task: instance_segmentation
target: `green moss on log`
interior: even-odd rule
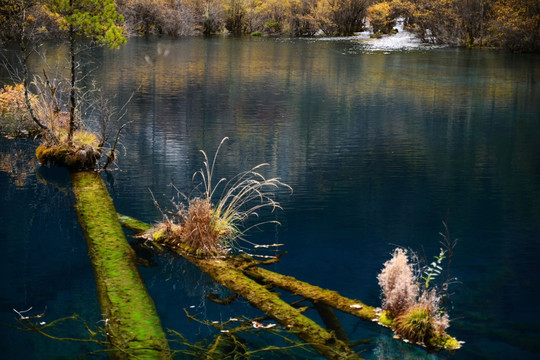
[[[388,311],[383,311],[380,316],[379,321],[382,325],[386,326],[391,328],[395,326],[395,320],[390,314]]]
[[[346,343],[336,338],[334,334],[329,332],[310,319],[305,316],[298,310],[279,298],[277,294],[268,290],[265,286],[261,285],[248,277],[225,260],[216,258],[199,258],[186,255],[185,258],[222,285],[231,291],[240,295],[251,304],[292,332],[315,349],[319,353],[329,359],[362,359]]]
[[[274,298],[265,296],[262,302],[251,302],[250,298],[256,298],[262,294],[256,287],[251,288],[251,279],[244,277],[238,273],[242,273],[264,284],[269,284],[305,298],[315,303],[319,302],[367,321],[394,329],[395,321],[387,316],[386,312],[380,313],[376,308],[367,305],[358,300],[350,299],[342,296],[335,291],[325,289],[300,281],[293,277],[279,274],[257,266],[250,266],[249,260],[231,257],[220,259],[203,259],[181,254],[209,275],[226,287],[244,297],[251,303],[288,328],[287,322],[278,320],[280,307],[263,309],[260,307],[271,306],[264,303],[265,301],[269,304],[282,302],[278,297]],[[438,334],[430,341],[437,351],[441,349],[452,350],[460,349],[461,345],[456,339],[448,334]],[[121,222],[129,225],[131,230],[141,233],[150,230],[151,226],[145,223],[131,221],[129,217],[121,216]],[[299,335],[304,341],[309,341]]]
[[[276,273],[260,267],[249,267],[243,271],[251,277],[262,282],[268,283],[297,295],[301,296],[314,302],[320,302],[347,313],[368,321],[373,321],[378,318],[375,308],[364,304],[360,301],[351,299],[341,296],[338,292],[321,288],[298,280],[296,278]]]
[[[78,218],[86,238],[96,280],[99,300],[111,346],[111,357],[115,359],[171,359],[171,353],[153,302],[148,294],[135,264],[135,254],[127,242],[111,199],[104,183],[99,174],[92,172],[77,172],[72,174],[73,189],[75,194]]]
[[[337,339],[335,335],[305,316],[297,309],[279,298],[277,294],[270,291],[264,286],[249,278],[235,266],[238,262],[233,259],[223,258],[204,258],[192,256],[185,252],[174,249],[177,254],[182,256],[223,286],[247,300],[250,304],[278,322],[282,326],[295,334],[322,355],[329,359],[362,359],[343,341]],[[141,233],[149,230],[148,225],[131,219],[127,216],[119,215],[120,222],[132,230]],[[157,245],[167,247],[168,243],[157,235],[161,242]],[[156,237],[155,233],[151,235]]]
[[[147,231],[153,228],[151,225],[141,221],[125,215],[119,214],[117,214],[119,222],[120,222],[122,226],[136,233]]]

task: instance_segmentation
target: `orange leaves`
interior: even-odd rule
[[[18,111],[24,107],[24,89],[22,84],[16,84],[13,86],[9,85],[5,85],[0,91],[0,113]]]
[[[31,118],[25,102],[24,89],[22,84],[15,84],[14,86],[6,85],[0,90],[0,130],[9,133],[18,133],[24,130],[29,131],[33,126]],[[33,105],[37,100],[36,96],[31,96],[30,100]]]
[[[36,158],[20,150],[16,151],[12,151],[4,153],[0,153],[0,171],[8,173],[11,177],[16,186],[21,187],[25,185],[28,178],[35,171],[36,163]]]

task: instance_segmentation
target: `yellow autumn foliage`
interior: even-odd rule
[[[328,36],[350,35],[364,28],[367,18],[375,31],[390,32],[394,19],[403,17],[406,25],[415,30],[422,39],[426,41],[464,46],[488,46],[503,47],[519,51],[540,51],[540,8],[537,0],[484,0],[480,1],[462,0],[116,0],[117,11],[124,16],[124,32],[134,34],[166,34],[176,36],[204,33],[220,33],[226,31],[241,33],[261,32],[274,35],[311,36],[321,32]],[[32,24],[32,28],[43,29],[43,33],[52,34],[53,27],[59,27],[54,13],[47,12],[47,6],[35,5],[27,18]],[[5,5],[0,5],[0,38],[13,38],[15,13],[11,10],[16,4],[15,0],[7,0]]]
[[[493,18],[490,29],[493,39],[493,44],[508,48],[517,51],[526,51],[540,48],[540,8],[537,1],[523,0],[500,0],[495,3],[493,7]]]
[[[395,21],[395,20],[392,16],[392,8],[389,2],[385,1],[371,5],[367,9],[367,16],[374,33],[379,32],[386,33],[390,32]]]
[[[0,89],[0,133],[4,133],[12,135],[30,134],[36,130],[36,126],[33,122],[25,102],[24,88],[22,84],[16,84],[14,85],[6,85]],[[37,100],[36,96],[31,96],[30,100],[32,104],[35,104]]]

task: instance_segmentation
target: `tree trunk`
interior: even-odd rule
[[[362,359],[344,341],[338,339],[334,334],[328,331],[304,315],[297,309],[279,298],[278,294],[270,291],[264,286],[246,276],[241,269],[243,262],[239,262],[232,258],[199,258],[183,253],[182,256],[223,286],[246,299],[249,303],[276,321],[286,329],[291,331],[325,357],[329,359]],[[118,215],[120,222],[129,229],[137,233],[143,232],[152,228],[151,226],[126,216]]]
[[[111,351],[109,356],[113,359],[171,359],[171,353],[152,299],[148,294],[135,264],[135,254],[126,240],[123,230],[118,220],[114,206],[103,181],[97,172],[75,172],[71,174],[76,201],[77,214],[86,239],[96,281],[99,301]]]
[[[350,344],[350,341],[346,332],[342,326],[341,323],[331,307],[323,303],[319,302],[313,302],[314,307],[325,324],[326,328],[334,332],[337,338],[343,341],[348,344]]]
[[[280,274],[258,267],[261,262],[250,261],[239,257],[209,258],[196,258],[186,253],[171,251],[184,257],[225,287],[243,297],[252,305],[256,307],[277,321],[283,326],[297,333],[298,337],[310,344],[322,355],[330,359],[352,359],[359,358],[347,344],[346,335],[342,334],[337,337],[332,333],[330,334],[286,303],[260,283],[267,284],[277,287],[309,300],[315,304],[322,304],[318,309],[325,322],[337,320],[328,312],[331,308],[339,310],[370,322],[387,327],[379,322],[380,315],[376,308],[364,304],[360,301],[347,298],[334,291],[325,289],[300,281],[293,277]],[[434,341],[435,347],[427,349],[437,351],[442,349],[455,350],[462,347],[456,339],[443,332]],[[137,233],[142,233],[153,228],[147,224],[123,215],[118,215],[119,219],[123,226]],[[340,325],[328,323],[329,328],[339,329]]]
[[[22,26],[21,34],[19,44],[22,54],[23,78],[23,86],[24,90],[25,104],[33,121],[38,125],[41,130],[46,132],[49,137],[54,144],[58,144],[58,140],[52,130],[47,126],[42,123],[37,117],[35,113],[30,99],[28,87],[29,77],[28,64],[28,60],[29,54],[27,49],[26,40],[25,30],[27,19],[25,10],[23,11]]]
[[[322,355],[329,359],[362,359],[346,343],[336,338],[334,334],[329,332],[310,319],[305,316],[298,310],[279,298],[278,294],[270,291],[264,286],[247,277],[230,263],[224,259],[212,258],[198,258],[186,255],[185,258],[222,285],[247,300],[250,304],[278,322],[282,326],[291,331]]]
[[[333,308],[355,316],[368,321],[373,321],[378,319],[375,308],[364,304],[360,301],[347,298],[342,296],[335,291],[325,289],[300,281],[295,278],[270,271],[263,268],[253,266],[244,270],[244,273],[258,281],[271,284],[277,287],[303,297],[315,303],[320,302]]]
[[[70,67],[71,83],[70,92],[69,115],[68,143],[70,145],[72,144],[73,134],[75,126],[75,120],[76,98],[76,74],[75,51],[75,32],[72,24],[70,24],[69,29],[70,55]],[[72,4],[70,0],[70,9]]]

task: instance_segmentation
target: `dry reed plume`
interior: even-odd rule
[[[414,274],[413,264],[409,264],[409,260],[405,249],[397,248],[394,252],[391,260],[386,261],[381,272],[378,276],[378,281],[383,293],[383,309],[387,310],[395,317],[399,316],[416,304],[416,300],[419,292],[419,287]]]
[[[415,274],[414,267],[409,261],[407,250],[397,248],[393,253],[391,259],[384,263],[384,267],[377,278],[382,290],[382,305],[386,319],[391,319],[389,324],[397,335],[414,343],[421,343],[429,348],[438,347],[458,348],[460,344],[454,339],[452,343],[444,343],[450,338],[445,331],[449,326],[448,314],[440,307],[441,300],[436,288],[429,289],[425,286],[420,286],[418,279],[420,274]]]
[[[261,164],[239,174],[229,180],[222,178],[214,183],[214,172],[216,160],[222,145],[229,138],[225,137],[220,143],[211,162],[205,152],[201,149],[204,159],[204,168],[196,172],[192,178],[200,177],[203,188],[202,195],[189,199],[179,192],[178,200],[171,201],[177,210],[170,217],[163,213],[163,222],[157,225],[153,235],[154,240],[164,243],[175,250],[181,250],[201,256],[209,256],[222,255],[239,248],[238,240],[243,240],[249,243],[243,236],[246,232],[255,227],[268,223],[280,223],[274,220],[259,222],[247,228],[242,228],[245,221],[251,217],[258,217],[261,210],[268,208],[272,211],[281,208],[278,202],[273,199],[274,191],[281,187],[292,189],[277,178],[266,179],[258,170],[269,164]]]

